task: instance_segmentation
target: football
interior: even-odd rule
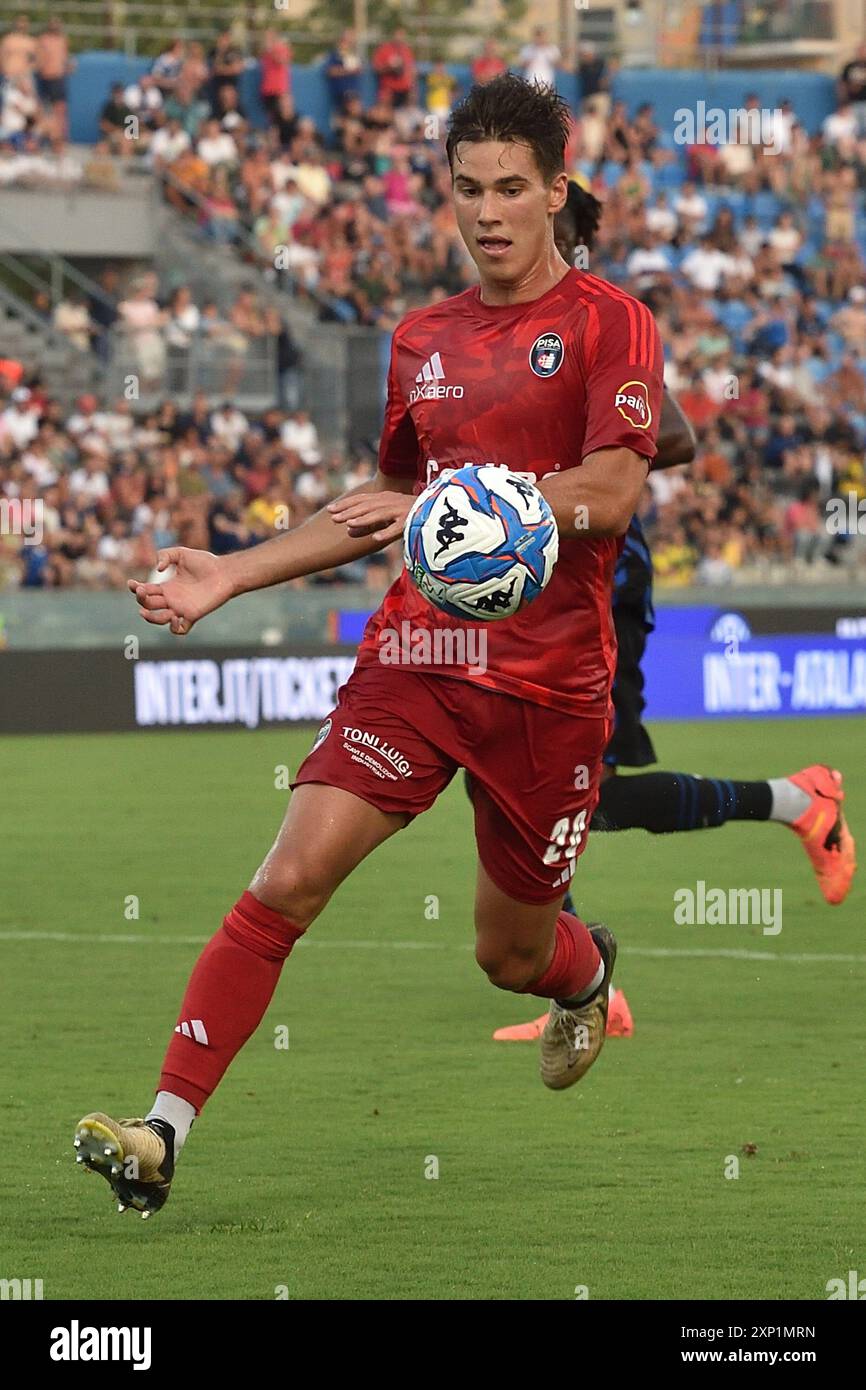
[[[534,485],[501,466],[465,466],[434,481],[417,497],[404,526],[404,558],[407,571],[422,594],[442,611],[461,619],[497,620],[512,617],[544,591],[558,557],[558,530],[549,504]]]

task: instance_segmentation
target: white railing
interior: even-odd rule
[[[215,339],[196,333],[185,347],[172,345],[162,330],[130,331],[118,324],[111,330],[108,375],[111,397],[123,396],[136,405],[147,407],[166,397],[185,404],[201,390],[213,401],[230,398],[243,408],[266,409],[277,403],[278,395],[276,341],[272,336],[250,337],[233,331]]]

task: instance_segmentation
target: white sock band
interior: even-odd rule
[[[164,1120],[175,1129],[175,1157],[179,1153],[188,1135],[192,1123],[196,1116],[195,1108],[188,1102],[170,1092],[160,1091],[157,1095],[153,1106],[146,1117],[148,1120],[155,1117]]]
[[[768,784],[771,790],[772,801],[769,819],[790,824],[799,818],[809,807],[811,799],[808,794],[787,778],[768,779]]]
[[[578,997],[579,1001],[584,1002],[590,999],[600,987],[605,973],[605,961],[601,959],[597,970],[592,980],[581,993]]]

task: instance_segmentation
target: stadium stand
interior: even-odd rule
[[[178,542],[220,550],[256,543],[360,478],[373,466],[375,438],[320,442],[316,434],[320,397],[289,303],[320,323],[373,341],[377,374],[392,330],[407,309],[463,290],[476,278],[451,212],[444,135],[448,109],[474,79],[531,59],[488,43],[468,65],[421,64],[394,93],[382,89],[382,53],[364,63],[350,31],[315,65],[293,65],[290,45],[268,30],[254,52],[242,52],[228,30],[208,43],[172,37],[152,60],[95,52],[71,58],[59,20],[36,33],[17,19],[0,41],[0,186],[120,192],[130,181],[156,181],[180,252],[87,266],[63,263],[41,279],[26,258],[0,253],[0,321],[11,333],[0,366],[0,497],[43,499],[46,519],[44,545],[25,547],[2,537],[0,584],[120,587],[128,573],[148,574],[158,546]],[[698,432],[698,459],[688,475],[654,474],[643,505],[661,584],[725,584],[743,576],[795,573],[818,579],[862,559],[858,537],[827,535],[823,506],[832,494],[866,495],[863,459],[866,422],[866,65],[855,56],[838,79],[811,72],[615,72],[589,47],[556,80],[575,111],[568,172],[601,198],[606,210],[591,270],[644,297],[656,313],[667,350],[666,378]],[[753,113],[755,120],[719,143],[705,134],[712,111]],[[372,583],[397,563],[389,556],[339,578]],[[715,6],[728,43],[731,6]]]

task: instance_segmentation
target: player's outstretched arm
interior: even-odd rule
[[[175,569],[170,577],[155,583],[128,582],[143,618],[154,625],[169,625],[173,634],[186,636],[195,622],[238,595],[312,573],[335,568],[381,549],[402,533],[403,522],[412,504],[413,480],[378,475],[313,516],[291,532],[250,549],[219,557],[204,551],[174,546],[159,552],[158,570]]]
[[[649,463],[646,458],[627,448],[599,449],[585,458],[581,466],[543,478],[537,485],[552,508],[560,535],[572,538],[576,536],[615,537],[625,534],[635,510],[648,473]]]
[[[663,469],[693,462],[696,452],[696,438],[693,428],[675,398],[666,389],[663,398],[656,457],[653,463],[653,469]]]

